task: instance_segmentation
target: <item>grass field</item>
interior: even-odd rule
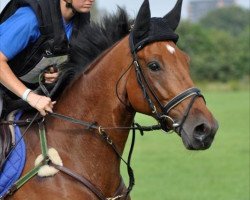
[[[132,163],[134,170],[136,181],[134,188],[131,195],[133,200],[249,200],[249,138],[249,91],[243,91],[231,92],[227,91],[223,92],[205,92],[207,104],[219,122],[220,127],[214,142],[209,150],[195,152],[186,150],[179,137],[175,134],[167,135],[162,132],[146,133],[142,138],[138,133]],[[137,115],[136,121],[146,125],[151,125],[154,121],[150,118],[141,115]],[[123,177],[127,180],[126,172],[123,168]]]

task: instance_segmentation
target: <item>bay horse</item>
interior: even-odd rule
[[[216,120],[206,106],[204,99],[200,92],[195,86],[189,74],[189,57],[176,46],[178,35],[174,33],[179,23],[181,10],[182,0],[178,0],[174,8],[164,18],[151,18],[148,0],[144,0],[132,27],[130,31],[127,17],[122,10],[118,17],[99,27],[94,25],[86,26],[81,32],[75,42],[75,47],[71,53],[71,61],[64,66],[70,67],[72,65],[77,75],[65,89],[58,100],[53,112],[76,119],[89,122],[96,122],[92,127],[99,125],[99,130],[91,128],[87,129],[78,124],[48,115],[45,119],[48,146],[55,148],[59,153],[65,166],[88,180],[105,198],[100,197],[86,186],[73,178],[61,172],[52,177],[44,178],[36,176],[25,184],[8,199],[19,200],[85,200],[108,199],[130,199],[129,195],[120,195],[127,191],[120,174],[120,167],[121,159],[108,142],[115,144],[117,153],[122,154],[129,134],[129,129],[105,129],[105,127],[131,127],[136,111],[154,117],[165,131],[174,130],[181,138],[186,148],[192,150],[203,150],[209,148],[213,140],[218,127]],[[25,137],[27,148],[27,159],[23,173],[27,173],[33,166],[34,161],[41,152],[37,129],[32,128]],[[90,65],[80,72],[78,66],[86,66],[84,64],[95,57],[91,53],[102,53]],[[111,45],[111,41],[119,40],[118,35],[124,37],[104,51],[104,46]],[[106,141],[100,137],[100,133],[107,133],[109,139]]]

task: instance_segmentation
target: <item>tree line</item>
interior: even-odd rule
[[[226,82],[232,80],[239,80],[245,78],[249,79],[250,57],[250,10],[238,7],[228,7],[215,10],[211,12],[203,18],[197,23],[192,23],[189,21],[182,21],[177,31],[180,37],[178,44],[178,46],[188,54],[191,58],[190,63],[192,76],[195,80],[204,81],[217,81]]]

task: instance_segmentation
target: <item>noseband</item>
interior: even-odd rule
[[[129,37],[130,47],[131,52],[133,57],[133,62],[135,67],[137,79],[139,85],[142,90],[144,97],[147,101],[149,106],[152,111],[152,113],[157,120],[160,124],[162,129],[167,132],[171,130],[175,130],[176,132],[180,134],[180,133],[189,113],[197,97],[202,97],[204,101],[205,101],[204,97],[199,89],[194,87],[188,89],[182,92],[169,101],[166,105],[163,105],[160,101],[158,97],[150,85],[143,72],[138,60],[137,52],[142,49],[144,45],[136,45],[136,47],[135,47],[133,39],[133,33],[131,32]],[[173,118],[169,116],[169,112],[175,107],[189,97],[193,97],[192,98],[190,102],[185,111],[181,121],[180,122],[176,122]],[[155,101],[160,109],[161,111],[162,112],[158,112],[154,103],[151,97],[151,96],[152,96]],[[168,128],[167,123],[169,120],[172,124],[170,128],[169,126]],[[151,95],[150,97],[149,93],[149,91]]]

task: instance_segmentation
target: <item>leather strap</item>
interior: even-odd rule
[[[72,177],[84,185],[95,194],[98,198],[102,200],[106,200],[106,198],[99,189],[98,190],[96,186],[95,186],[88,180],[84,177],[75,172],[74,172],[67,168],[63,166],[58,165],[51,163],[48,164],[54,167],[64,173]]]
[[[205,100],[202,94],[201,95],[201,91],[197,88],[196,88],[193,87],[188,89],[176,96],[172,99],[164,106],[163,111],[164,113],[168,114],[170,110],[179,104],[183,101],[191,96],[196,96],[201,97]]]

